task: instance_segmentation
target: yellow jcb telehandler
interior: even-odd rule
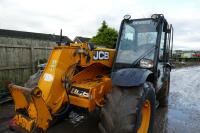
[[[16,130],[20,128],[30,132],[44,132],[56,121],[67,117],[70,106],[75,106],[83,108],[90,112],[94,112],[96,108],[101,108],[100,115],[99,129],[103,133],[126,133],[133,132],[143,133],[152,132],[155,113],[156,105],[165,106],[167,105],[169,90],[171,64],[169,62],[170,54],[172,49],[173,31],[172,26],[168,24],[166,20],[162,14],[154,14],[151,18],[137,19],[131,19],[129,15],[125,16],[121,24],[117,43],[115,49],[99,48],[94,48],[93,45],[85,43],[71,44],[64,46],[58,46],[53,49],[43,72],[36,87],[30,88],[23,87],[12,84],[9,85],[9,89],[14,100],[16,114],[10,123],[10,127]]]

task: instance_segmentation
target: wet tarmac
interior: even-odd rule
[[[154,132],[157,133],[200,133],[200,103],[199,105],[200,99],[200,67],[190,67],[186,68],[172,70],[171,77],[170,93],[169,102],[169,106],[166,108],[158,108],[156,112],[156,120],[154,126]],[[98,126],[98,122],[95,117],[91,116],[85,116],[83,117],[77,116],[78,122],[74,124],[72,121],[67,119],[50,128],[47,133],[99,133]],[[9,105],[0,106],[0,133],[8,133],[13,131],[8,130],[8,122],[7,120],[11,118],[14,113],[13,110],[13,105],[9,104]]]

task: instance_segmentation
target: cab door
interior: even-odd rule
[[[164,81],[165,81],[166,77],[166,75],[165,75],[167,70],[166,69],[166,64],[168,61],[169,42],[168,37],[167,28],[167,24],[163,26],[161,36],[159,51],[158,64],[157,69],[158,75],[157,86],[159,90],[162,86]]]

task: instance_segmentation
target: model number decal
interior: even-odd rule
[[[96,51],[93,57],[94,60],[108,60],[109,58],[109,52],[105,51]]]
[[[71,91],[70,92],[71,95],[80,96],[80,97],[89,98],[89,91],[84,89],[72,87]]]

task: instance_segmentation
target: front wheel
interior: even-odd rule
[[[153,131],[154,120],[155,112],[155,94],[154,89],[152,84],[148,82],[147,82],[141,87],[133,87],[129,88],[125,87],[118,87],[114,86],[111,93],[107,94],[105,106],[101,109],[100,118],[99,128],[102,133],[152,133]]]

